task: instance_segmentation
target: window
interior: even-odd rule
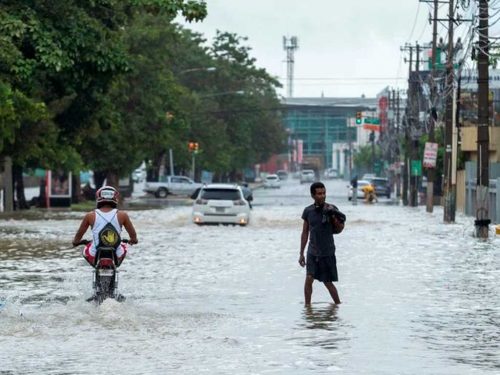
[[[235,189],[203,189],[200,198],[206,200],[241,200],[241,194],[239,190]]]

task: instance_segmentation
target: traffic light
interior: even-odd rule
[[[188,150],[191,152],[197,153],[199,149],[199,145],[198,142],[188,142]]]
[[[356,112],[356,120],[355,118],[356,125],[361,125],[362,123],[362,112]]]

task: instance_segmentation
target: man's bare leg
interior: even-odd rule
[[[341,302],[336,288],[333,283],[334,282],[324,282],[324,284],[328,290],[335,304],[341,304]]]
[[[313,289],[312,284],[313,286],[314,279],[312,275],[306,275],[305,283],[304,285],[304,289],[305,305],[308,306],[311,304],[311,298]]]

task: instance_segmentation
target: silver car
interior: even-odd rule
[[[193,205],[192,214],[192,219],[194,223],[199,225],[206,224],[233,224],[243,226],[248,224],[250,220],[250,207],[249,203],[244,197],[242,190],[239,186],[230,184],[210,184],[201,188]]]

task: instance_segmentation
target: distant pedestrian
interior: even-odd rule
[[[312,287],[314,279],[324,283],[336,305],[341,303],[337,290],[333,283],[338,281],[338,276],[336,264],[335,247],[333,235],[343,231],[346,217],[336,206],[326,203],[326,189],[323,183],[319,182],[315,182],[310,187],[310,193],[315,203],[305,208],[302,215],[303,223],[301,238],[299,263],[301,267],[306,266],[306,275],[304,289],[305,305],[311,305]],[[309,241],[307,256],[307,260],[304,256],[304,250]]]

